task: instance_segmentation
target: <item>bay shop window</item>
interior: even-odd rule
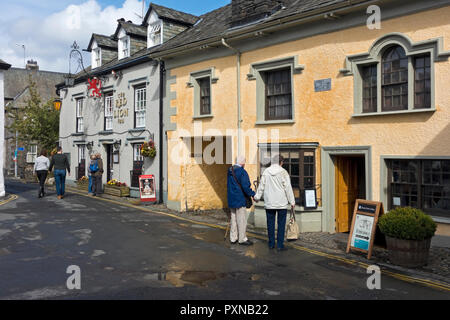
[[[427,213],[436,216],[440,216],[450,218],[450,159],[389,159],[386,161],[388,172],[388,204],[390,209],[400,206],[404,207],[409,206],[421,209]]]
[[[282,144],[278,145],[270,144],[263,144],[259,145],[259,177],[271,164],[271,157],[277,154],[281,155],[284,159],[283,169],[286,169],[290,176],[293,190],[297,205],[304,206],[304,191],[308,189],[312,189],[316,188],[316,144]]]

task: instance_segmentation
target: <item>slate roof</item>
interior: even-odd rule
[[[140,25],[138,25],[128,21],[126,21],[123,18],[118,20],[118,25],[115,33],[114,34],[114,38],[117,39],[118,34],[121,27],[123,27],[126,33],[131,36],[135,36],[143,38],[147,38],[147,27]]]
[[[11,68],[4,72],[4,96],[6,100],[13,100],[25,91],[29,85],[29,75],[32,75],[33,80],[36,84],[36,88],[40,95],[43,103],[55,96],[55,85],[64,80],[64,73],[53,72],[37,70],[30,70],[18,68]]]
[[[102,35],[93,33],[87,49],[89,51],[93,50],[91,49],[94,40],[96,41],[99,47],[104,48],[108,48],[112,49],[117,50],[118,46],[117,40],[113,39],[113,37],[111,36]]]
[[[11,66],[11,65],[0,59],[0,69],[6,70],[10,68]]]
[[[151,3],[146,15],[144,19],[146,22],[150,13],[152,8],[160,18],[164,19],[168,19],[179,22],[189,25],[194,25],[199,19],[199,17],[191,14],[186,13],[169,8],[159,5],[152,3]]]
[[[224,37],[232,31],[239,29],[244,29],[250,25],[231,28],[232,14],[232,3],[200,16],[200,20],[192,27],[179,34],[159,47],[154,49],[151,53],[156,53],[167,50],[176,48],[181,46],[219,37]],[[307,13],[321,8],[325,8],[334,5],[349,2],[346,0],[282,0],[284,7],[267,18],[252,24],[252,26],[259,25],[262,27],[267,23],[279,19],[302,13]]]

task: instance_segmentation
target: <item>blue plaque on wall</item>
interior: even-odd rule
[[[316,92],[330,91],[331,89],[331,78],[327,78],[329,79],[316,80],[314,81],[315,91]]]

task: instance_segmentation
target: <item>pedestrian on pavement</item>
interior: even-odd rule
[[[238,242],[241,245],[251,245],[254,243],[248,239],[246,235],[247,219],[247,202],[246,197],[250,199],[249,204],[253,203],[252,202],[251,198],[256,194],[251,188],[250,180],[248,174],[244,168],[246,161],[245,157],[239,155],[236,159],[236,164],[229,168],[227,180],[227,193],[228,205],[231,211],[230,243],[234,244]]]
[[[66,169],[69,176],[70,176],[70,165],[68,159],[66,155],[62,154],[62,149],[59,145],[57,148],[57,154],[53,155],[50,165],[49,171],[51,172],[54,166],[54,172],[56,187],[57,195],[58,199],[62,199],[65,193],[65,189]]]
[[[98,169],[98,165],[96,171],[96,165],[98,161],[97,161],[96,157],[96,153],[94,153],[90,155],[90,163],[88,169],[89,183],[88,190],[88,194],[92,195],[93,193],[93,183],[94,179],[93,175]]]
[[[40,153],[40,156],[36,158],[34,166],[34,171],[37,175],[39,180],[39,193],[38,197],[41,198],[45,196],[45,191],[44,189],[47,176],[50,164],[50,162],[48,158],[47,157],[47,151],[43,148]]]
[[[284,241],[286,222],[287,209],[295,208],[295,198],[293,192],[289,175],[287,171],[282,167],[284,159],[281,155],[273,155],[271,162],[271,166],[264,171],[254,199],[257,203],[264,195],[264,203],[266,211],[267,226],[269,241],[269,248],[271,249],[275,248],[275,218],[277,214],[277,251],[283,251],[287,249],[284,246]]]
[[[101,154],[100,153],[96,153],[96,158],[98,169],[97,171],[93,173],[93,196],[103,193],[102,179],[102,175],[104,171],[103,168],[103,162],[101,158]]]

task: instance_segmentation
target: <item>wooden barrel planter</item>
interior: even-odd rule
[[[408,267],[420,267],[426,265],[428,261],[431,239],[432,238],[420,241],[414,240],[408,240],[398,239],[387,236],[386,237],[387,248],[389,252],[389,256],[391,263],[401,266]]]
[[[128,197],[130,194],[130,188],[125,186],[120,187],[112,185],[105,184],[104,187],[104,193],[107,194],[114,196],[123,197]]]
[[[76,181],[77,187],[79,190],[88,192],[89,186],[89,181],[87,180],[83,180],[85,181],[77,181],[77,183]]]

